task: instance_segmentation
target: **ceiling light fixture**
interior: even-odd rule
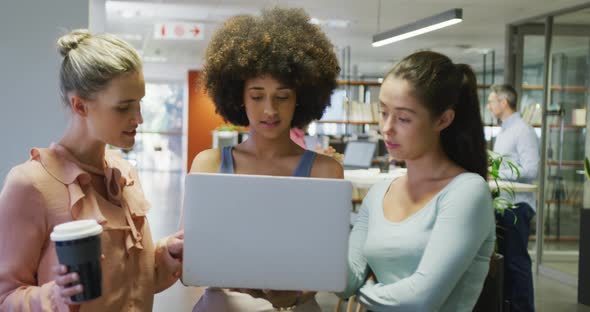
[[[462,21],[462,9],[455,8],[430,17],[389,30],[374,35],[372,45],[374,47],[378,47],[406,39],[439,29],[456,24]]]

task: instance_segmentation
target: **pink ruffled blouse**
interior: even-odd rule
[[[169,256],[164,240],[154,246],[146,217],[149,205],[145,198],[136,173],[132,166],[115,151],[106,151],[104,169],[95,168],[79,162],[62,145],[53,144],[47,149],[31,149],[31,160],[13,168],[7,176],[0,198],[0,311],[69,311],[61,299],[50,268],[58,262],[54,246],[49,237],[54,226],[68,221],[82,219],[96,219],[104,229],[101,235],[102,249],[105,258],[102,264],[103,280],[102,297],[82,304],[79,311],[151,311],[154,294],[169,287],[178,279],[174,275],[180,268],[179,262]],[[107,190],[106,198],[95,191],[92,182],[93,176],[105,181]]]

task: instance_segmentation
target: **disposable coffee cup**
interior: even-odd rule
[[[101,296],[102,288],[102,276],[100,260],[102,252],[100,235],[102,232],[102,227],[94,220],[79,220],[65,223],[55,226],[50,236],[55,245],[59,263],[66,266],[69,272],[76,272],[79,276],[79,280],[67,286],[83,285],[83,292],[71,297],[72,302],[81,302],[91,300]]]

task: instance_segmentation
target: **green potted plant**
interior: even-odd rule
[[[514,203],[515,197],[515,193],[514,189],[510,184],[508,185],[500,186],[499,182],[500,178],[500,168],[503,163],[510,168],[512,174],[516,174],[516,178],[520,178],[520,170],[515,164],[503,156],[492,151],[488,151],[489,176],[496,186],[490,190],[493,200],[493,206],[494,210],[502,215],[506,212],[515,213],[511,210],[516,207]],[[517,221],[515,217],[515,222]]]
[[[500,184],[500,168],[504,163],[518,179],[520,176],[520,171],[515,164],[501,155],[488,150],[489,179],[495,186],[490,188],[493,201],[493,207],[495,212],[502,215],[506,213],[513,213],[515,224],[517,220],[516,214],[513,211],[516,207],[514,203],[515,197],[515,191],[511,184]],[[479,298],[473,310],[478,312],[497,311],[501,311],[504,304],[503,294],[504,274],[504,261],[503,256],[497,252],[497,243],[495,250],[491,257],[490,262],[489,271]],[[496,233],[497,239],[502,237],[505,229],[500,225],[496,224]]]

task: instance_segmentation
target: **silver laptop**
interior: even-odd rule
[[[347,260],[352,184],[344,180],[269,176],[194,173],[186,175],[184,203],[184,226],[185,232],[182,283],[191,286],[207,286],[227,288],[245,288],[287,290],[341,291],[345,289],[347,276]]]
[[[349,141],[346,146],[344,153],[343,164],[344,169],[367,169],[371,167],[377,144],[376,142],[364,141]]]

